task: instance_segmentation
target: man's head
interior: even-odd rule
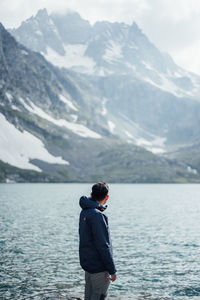
[[[92,191],[91,196],[94,201],[101,202],[101,204],[105,204],[109,197],[108,192],[109,192],[109,188],[107,184],[103,182],[99,182],[95,184],[92,187]]]

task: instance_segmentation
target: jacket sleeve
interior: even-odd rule
[[[94,215],[91,221],[92,221],[92,229],[94,240],[95,246],[101,257],[102,261],[110,275],[114,275],[116,272],[116,270],[113,258],[112,248],[109,231],[108,225],[103,214],[99,213]]]

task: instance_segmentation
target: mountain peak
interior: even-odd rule
[[[61,37],[65,43],[70,44],[79,44],[87,42],[91,34],[92,27],[88,21],[83,19],[80,15],[79,13],[71,11],[70,11],[65,14],[51,14],[50,19],[51,17],[51,19],[55,25]]]
[[[37,22],[38,24],[42,24],[47,21],[49,21],[49,16],[47,11],[45,7],[44,9],[41,9],[37,11],[36,15],[33,15],[24,21],[22,21],[21,25],[16,29],[12,29],[9,31],[13,32],[13,30],[19,31],[19,29],[24,28],[31,26],[33,26],[33,23],[35,27]],[[36,23],[35,22],[36,20]]]
[[[42,18],[40,17],[44,18],[42,17],[48,17],[48,13],[46,8],[45,8],[38,10],[38,11],[36,15],[36,17]]]
[[[131,30],[138,34],[143,34],[141,29],[140,28],[136,23],[137,22],[133,22],[130,28]]]

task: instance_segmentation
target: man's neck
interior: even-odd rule
[[[97,203],[103,206],[106,202],[106,200],[102,200],[104,201],[96,201]]]

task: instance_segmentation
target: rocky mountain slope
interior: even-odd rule
[[[98,104],[107,118],[108,127],[111,132],[118,135],[126,140],[131,140],[136,144],[157,152],[162,152],[168,145],[181,145],[193,141],[200,134],[199,117],[200,110],[199,106],[200,84],[200,77],[177,66],[169,55],[160,52],[148,39],[134,21],[131,26],[123,23],[97,22],[92,26],[77,13],[73,12],[63,15],[49,14],[45,9],[38,11],[37,15],[23,22],[19,28],[9,31],[15,36],[17,40],[31,49],[39,52],[55,65],[79,72],[79,76],[93,83],[93,99],[98,94],[102,99]]]
[[[34,181],[70,182],[74,181],[85,182],[92,182],[98,180],[105,180],[111,182],[193,182],[199,181],[199,172],[193,172],[188,162],[181,162],[158,156],[139,146],[144,145],[151,151],[161,151],[165,149],[164,143],[173,143],[172,134],[164,134],[167,128],[159,128],[159,122],[166,124],[170,114],[174,114],[174,125],[177,114],[180,124],[179,133],[174,128],[174,141],[181,131],[185,133],[184,127],[191,129],[190,134],[195,136],[198,131],[196,124],[195,112],[198,116],[199,107],[198,100],[193,98],[181,98],[166,92],[138,78],[135,73],[131,74],[113,71],[109,74],[100,74],[99,69],[92,74],[74,71],[74,68],[68,69],[60,69],[50,63],[40,54],[31,50],[20,44],[0,24],[0,129],[0,181]],[[86,27],[85,36],[77,31],[74,37],[87,39],[91,28],[88,22],[83,20]],[[185,142],[184,133],[179,142]],[[184,119],[185,109],[189,115]],[[59,22],[54,15],[54,24]],[[39,15],[45,13],[43,10]],[[176,107],[177,113],[173,111]]]

